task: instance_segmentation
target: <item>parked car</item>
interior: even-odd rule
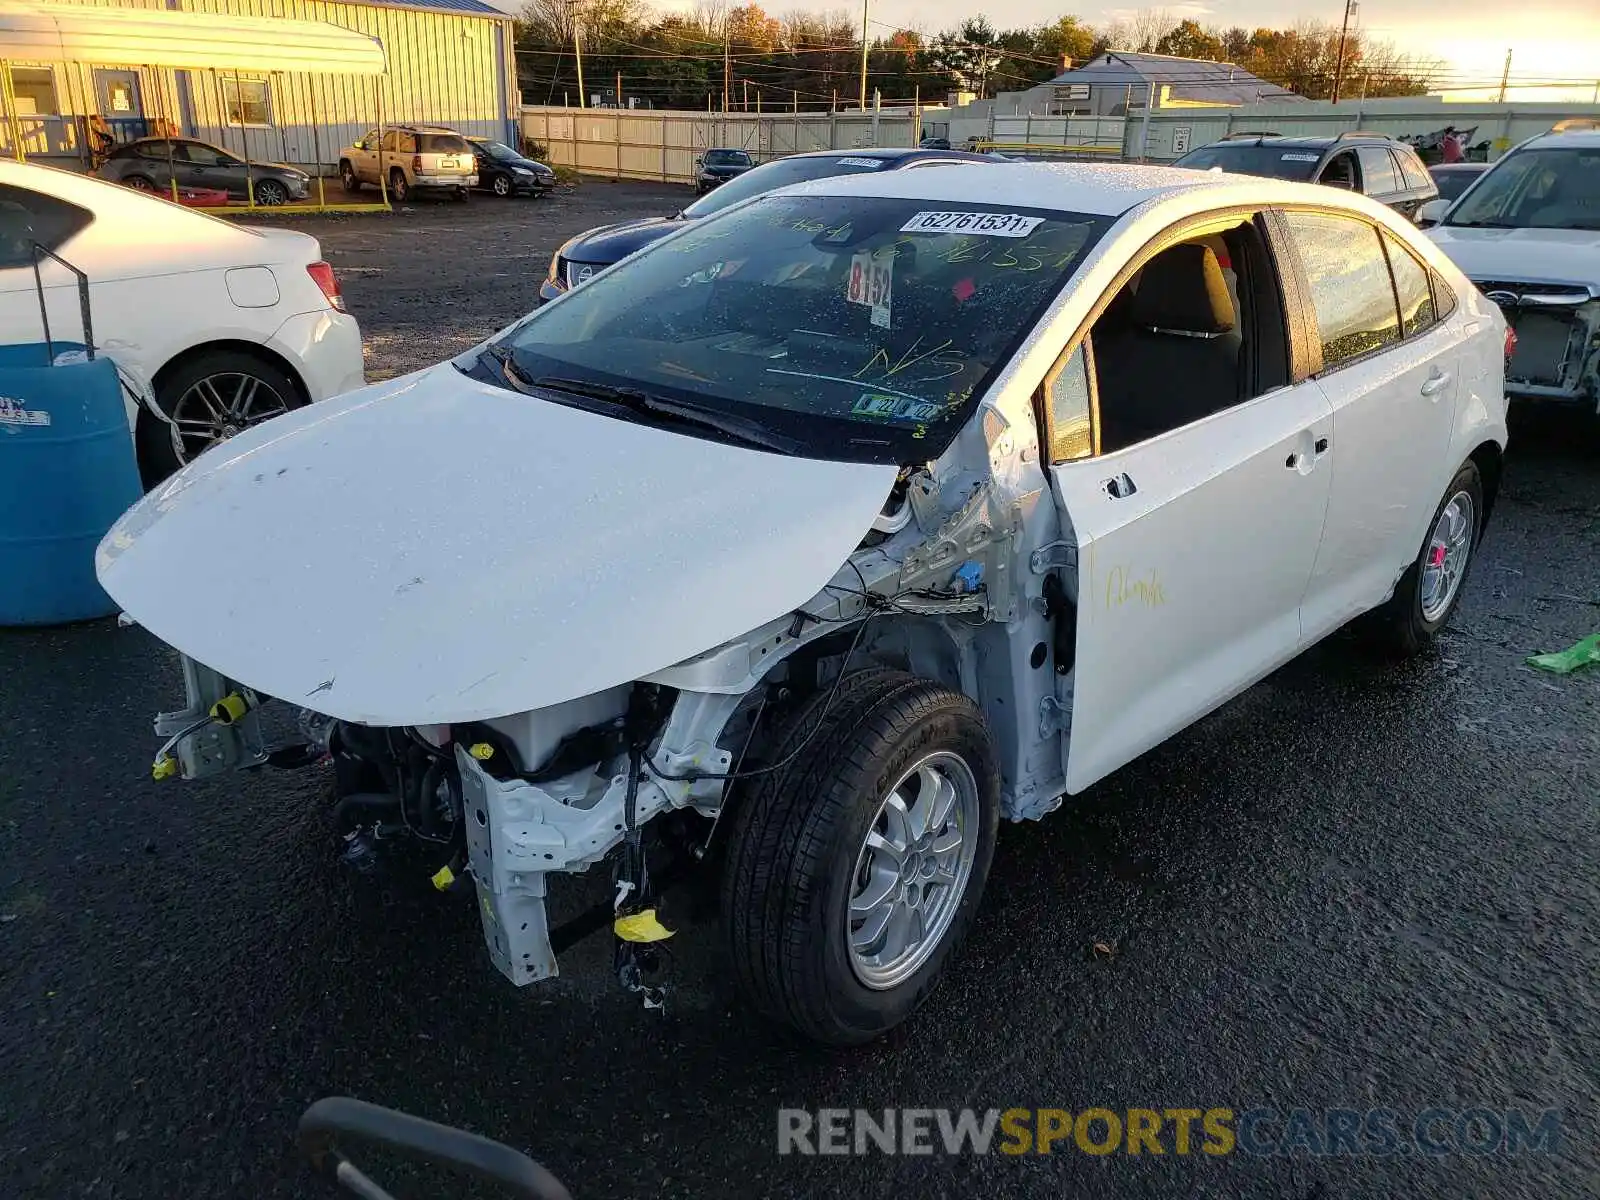
[[[1489,169],[1490,164],[1483,162],[1459,162],[1448,164],[1438,164],[1428,168],[1429,172],[1439,190],[1439,195],[1435,203],[1442,201],[1448,204],[1459,198],[1476,179]]]
[[[336,277],[313,237],[295,231],[242,226],[101,180],[54,168],[0,160],[0,326],[9,342],[42,340],[40,304],[34,276],[35,241],[87,275],[95,345],[136,378],[149,379],[154,392],[142,405],[130,397],[128,416],[147,483],[161,479],[208,448],[274,415],[363,386],[362,339],[355,319],[346,313]],[[83,341],[78,286],[67,270],[46,256],[40,263],[53,339]]]
[[[556,173],[545,164],[538,162],[499,142],[484,137],[469,137],[465,140],[472,146],[476,157],[477,186],[501,197],[526,194],[537,197],[547,195],[556,185]]]
[[[1577,405],[1600,415],[1600,123],[1570,121],[1518,145],[1501,159],[1452,205],[1427,235],[1501,308],[1517,338],[1507,371],[1507,390],[1513,397]]]
[[[757,164],[747,151],[740,149],[714,149],[709,149],[695,160],[697,193],[703,195],[724,183],[754,168]]]
[[[399,125],[371,131],[356,144],[341,151],[339,169],[345,191],[354,195],[365,185],[377,186],[386,179],[388,197],[402,203],[414,192],[445,192],[462,201],[478,183],[477,161],[473,146],[456,131],[434,126]]]
[[[269,207],[309,197],[310,175],[302,169],[280,163],[248,162],[221,147],[191,138],[148,138],[137,139],[114,148],[96,173],[101,179],[122,183],[137,190],[170,195],[174,180],[180,189],[221,190],[232,200],[248,200],[252,187],[255,203]]]
[[[991,162],[987,156],[962,152],[896,148],[814,152],[790,156],[763,164],[691,203],[673,217],[644,219],[593,228],[569,239],[556,250],[539,292],[539,303],[545,303],[593,277],[595,273],[691,222],[721,211],[765,191],[803,181],[852,174],[890,171],[958,163]]]
[[[422,877],[470,879],[490,958],[517,985],[552,977],[572,927],[550,930],[544,897],[562,873],[616,864],[603,904],[624,985],[656,1001],[645,944],[671,931],[650,873],[670,846],[719,869],[730,974],[757,1009],[824,1044],[858,1043],[885,1032],[922,1003],[974,921],[1001,821],[1038,819],[1364,612],[1371,635],[1400,654],[1431,644],[1456,607],[1495,499],[1505,442],[1502,317],[1437,248],[1391,210],[1350,194],[1276,180],[1125,165],[994,164],[986,169],[882,171],[811,181],[692,222],[456,359],[248,431],[127,514],[100,545],[99,580],[128,614],[185,655],[188,705],[163,717],[156,773],[195,776],[262,760],[258,704],[282,696],[314,736],[293,761],[335,760],[348,855],[366,864],[415,830]]]
[[[1267,134],[1242,134],[1198,148],[1179,158],[1174,166],[1205,170],[1210,169],[1318,183],[1364,194],[1414,220],[1422,205],[1438,197],[1438,188],[1412,146],[1381,134],[1347,132],[1334,136],[1285,137]]]

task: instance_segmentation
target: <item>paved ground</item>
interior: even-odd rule
[[[168,656],[142,633],[101,625],[0,637],[0,1197],[322,1195],[293,1162],[289,1138],[298,1111],[318,1095],[347,1092],[467,1126],[533,1150],[583,1197],[918,1196],[1572,1197],[1593,1195],[1600,1064],[1600,671],[1563,679],[1532,673],[1521,660],[1600,629],[1600,459],[1570,422],[1523,420],[1492,533],[1442,654],[1399,670],[1378,668],[1337,638],[1040,824],[1004,830],[985,908],[970,948],[926,1008],[889,1045],[823,1056],[779,1040],[735,1002],[712,922],[694,918],[675,942],[676,1008],[663,1020],[611,987],[603,938],[568,954],[560,981],[518,993],[489,967],[471,902],[358,898],[333,877],[314,821],[315,778],[265,774],[188,787],[148,782],[148,716],[181,688]],[[1367,1158],[1130,1157],[797,1159],[774,1155],[778,1106],[1092,1106],[1347,1108],[1564,1108],[1565,1140],[1555,1155]],[[546,204],[431,206],[390,219],[300,221],[320,235],[368,335],[374,376],[443,357],[525,310],[558,237],[627,213],[662,211],[688,193],[595,184]]]

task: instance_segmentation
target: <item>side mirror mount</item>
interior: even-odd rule
[[[1426,203],[1419,208],[1416,215],[1416,222],[1419,228],[1428,228],[1438,224],[1451,206],[1451,202],[1442,198],[1437,198]]]

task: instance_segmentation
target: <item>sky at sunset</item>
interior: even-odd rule
[[[1498,84],[1507,49],[1513,50],[1511,99],[1590,99],[1600,74],[1600,0],[1393,0],[1361,0],[1358,24],[1372,36],[1392,41],[1406,51],[1444,60],[1449,72],[1439,81],[1448,94],[1467,84]],[[1185,3],[1108,5],[1062,3],[1058,0],[949,0],[936,6],[924,0],[868,0],[874,37],[901,26],[933,31],[981,11],[999,28],[1033,25],[1071,12],[1098,26],[1145,8],[1160,8],[1176,18],[1190,17],[1207,26],[1282,27],[1307,18],[1337,23],[1343,15],[1343,0],[1193,0]],[[848,14],[859,21],[860,4],[825,0],[770,0],[762,6],[778,17],[797,9]],[[690,8],[693,0],[655,0],[661,10]],[[1493,89],[1462,92],[1460,98],[1494,99]],[[1555,92],[1530,86],[1554,81],[1565,85]],[[521,0],[494,0],[509,10],[517,10]]]

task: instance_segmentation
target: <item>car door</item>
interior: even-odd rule
[[[377,151],[381,135],[378,129],[368,131],[358,143],[352,147],[350,153],[352,164],[359,181],[374,184],[378,181],[377,160]]]
[[[1288,335],[1277,274],[1264,237],[1256,230],[1257,260],[1233,287],[1243,296],[1280,297],[1252,315],[1238,360],[1265,391],[1236,402],[1106,454],[1106,434],[1114,422],[1114,361],[1096,345],[1117,343],[1105,330],[1134,276],[1047,379],[1040,406],[1047,414],[1051,485],[1076,551],[1077,592],[1066,770],[1069,791],[1077,792],[1198,718],[1293,656],[1301,644],[1299,608],[1321,535],[1331,479],[1322,455],[1332,418],[1326,397],[1313,380],[1295,381],[1286,368]],[[1146,362],[1153,378],[1170,378],[1173,396],[1183,395],[1187,372]],[[1133,261],[1146,282],[1159,245]],[[1270,352],[1279,364],[1279,375],[1263,369]],[[1204,335],[1183,332],[1172,345]]]
[[[1459,322],[1438,320],[1431,274],[1400,238],[1354,213],[1292,209],[1281,214],[1285,257],[1293,260],[1302,280],[1307,326],[1316,332],[1317,380],[1332,407],[1332,483],[1327,522],[1303,607],[1308,637],[1317,638],[1383,601],[1418,551],[1427,522],[1455,466],[1445,461],[1454,426],[1457,376],[1464,331]]]

